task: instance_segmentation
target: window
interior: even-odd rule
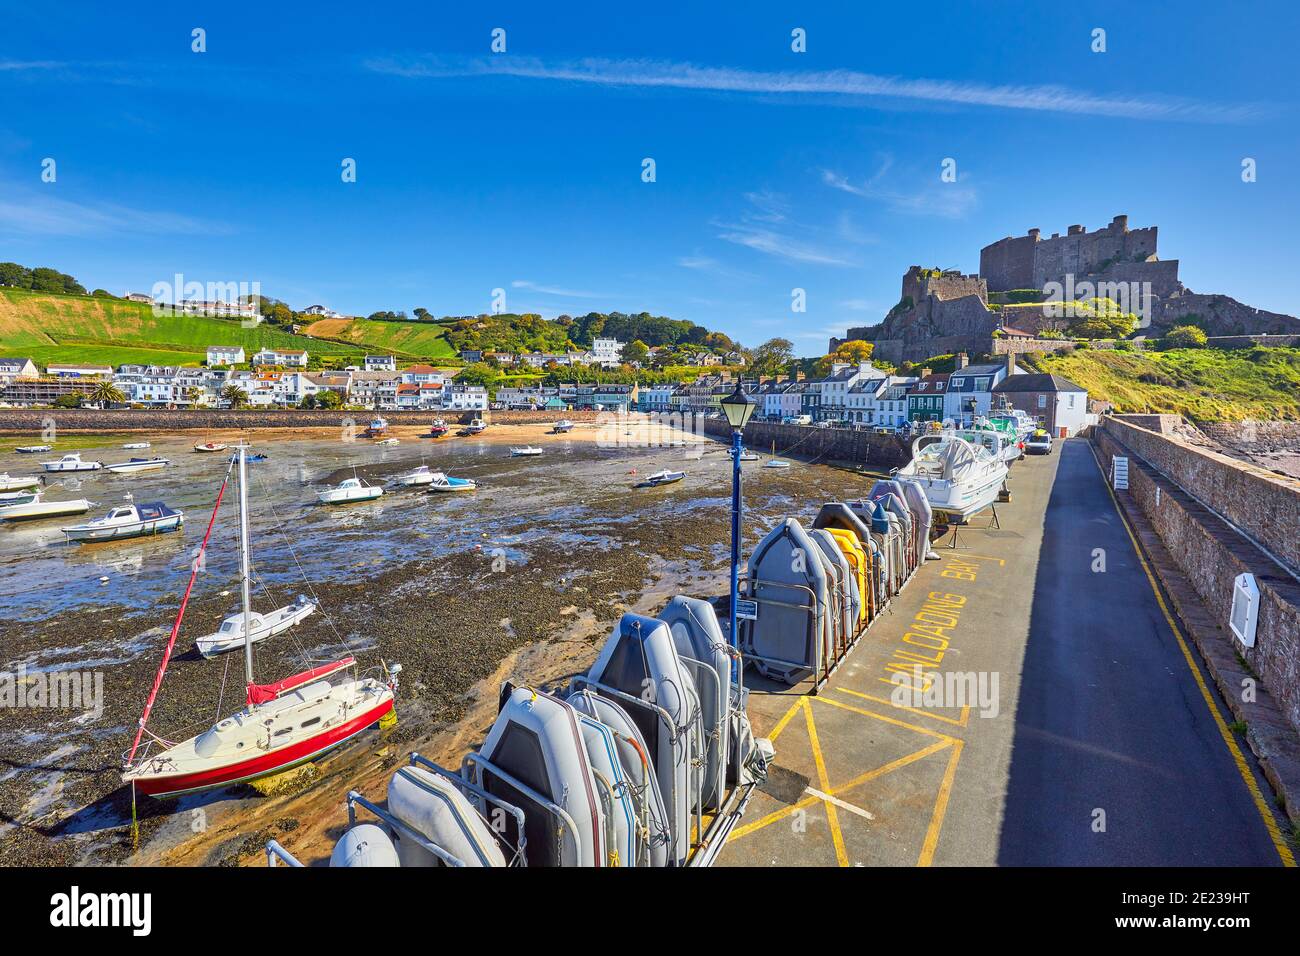
[[[1043,409],[1047,407],[1047,396],[1044,394],[1040,394],[1037,399],[1037,408]]]

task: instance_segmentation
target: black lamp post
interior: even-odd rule
[[[739,621],[737,610],[739,595],[740,542],[742,501],[741,494],[741,460],[743,449],[743,430],[753,413],[756,405],[744,393],[738,382],[734,392],[719,403],[733,431],[732,451],[733,463],[733,483],[731,529],[731,594],[730,639],[731,646],[739,651]]]

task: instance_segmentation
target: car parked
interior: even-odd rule
[[[1024,442],[1024,452],[1032,454],[1051,454],[1053,445],[1052,436],[1046,430],[1040,429],[1032,433]]]

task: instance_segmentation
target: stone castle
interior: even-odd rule
[[[981,249],[978,275],[911,266],[903,277],[901,299],[879,325],[848,329],[845,339],[832,338],[830,351],[846,340],[863,339],[875,342],[875,355],[888,362],[919,361],[935,355],[959,352],[990,354],[1055,349],[1061,342],[1038,337],[1045,328],[1061,328],[1069,323],[1042,304],[1049,299],[1110,298],[1141,315],[1146,334],[1156,334],[1178,324],[1194,322],[1215,336],[1300,333],[1300,318],[1254,309],[1225,295],[1192,293],[1178,279],[1178,261],[1157,258],[1157,226],[1130,229],[1125,215],[1118,215],[1105,227],[1089,233],[1082,225],[1070,225],[1065,235],[1057,233],[1045,239],[1036,227],[1021,237],[1006,237]]]

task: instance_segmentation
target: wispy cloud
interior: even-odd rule
[[[867,179],[856,182],[837,172],[827,169],[821,170],[822,180],[828,186],[861,198],[885,203],[892,210],[900,213],[956,219],[962,217],[978,204],[978,195],[974,188],[963,182],[942,182],[936,171],[932,180],[909,190],[902,190],[886,182],[886,177],[892,165],[892,157],[885,156],[877,172]]]
[[[591,291],[570,289],[523,280],[515,280],[510,284],[513,288],[526,290],[542,294],[567,298],[579,298],[600,299],[613,298],[609,294]]]
[[[768,72],[657,61],[592,59],[552,63],[527,58],[495,57],[490,59],[450,60],[433,57],[383,57],[364,61],[367,70],[410,78],[498,75],[609,86],[668,88],[782,96],[820,96],[838,98],[883,98],[940,104],[1139,119],[1231,123],[1260,119],[1272,111],[1262,104],[1233,104],[1157,95],[1113,95],[1092,93],[1055,85],[1003,85],[878,75],[849,70]]]
[[[851,267],[859,264],[841,249],[843,243],[829,244],[824,237],[826,230],[797,223],[787,213],[792,207],[782,196],[766,191],[744,193],[748,206],[735,220],[716,220],[711,224],[719,231],[716,238],[791,262],[806,264]],[[841,229],[838,239],[846,239]]]
[[[58,61],[28,61],[0,60],[0,72],[15,72],[41,70],[61,69],[66,65]]]
[[[137,209],[110,203],[88,204],[30,193],[0,199],[0,232],[11,234],[27,234],[69,236],[109,235],[125,233],[174,234],[228,234],[235,231],[226,224],[202,221],[188,216],[166,211]]]

